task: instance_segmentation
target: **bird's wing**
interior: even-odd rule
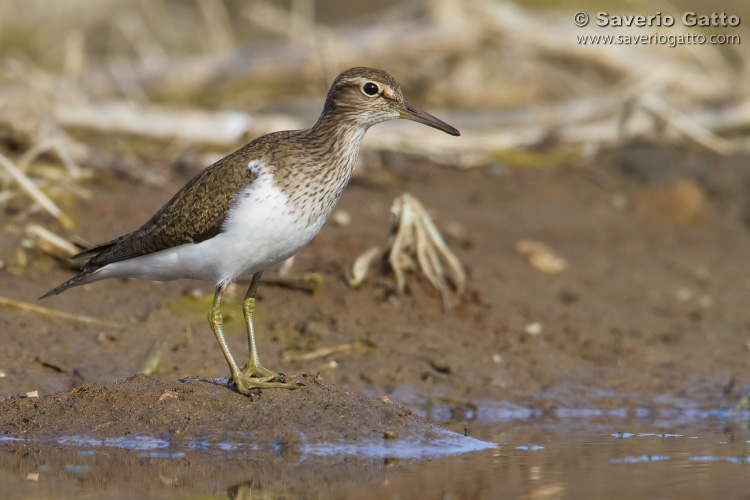
[[[237,192],[254,180],[256,174],[248,168],[248,163],[258,148],[252,148],[252,143],[211,165],[193,178],[143,226],[133,232],[74,256],[72,260],[81,260],[90,259],[82,269],[94,266],[98,267],[166,249],[187,243],[199,243],[217,235],[220,231],[228,210]]]

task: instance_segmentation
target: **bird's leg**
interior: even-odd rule
[[[250,355],[246,369],[243,366],[244,372],[238,377],[234,376],[235,383],[240,391],[244,394],[248,391],[253,389],[274,388],[280,388],[295,389],[299,386],[280,382],[276,382],[279,378],[279,374],[273,372],[260,365],[259,358],[255,341],[255,336],[253,322],[253,315],[255,307],[255,300],[256,294],[263,272],[261,271],[254,274],[243,302],[243,311],[246,325]]]
[[[229,366],[233,380],[241,376],[241,372],[228,347],[223,331],[223,318],[220,311],[220,305],[222,296],[227,286],[225,283],[216,287],[212,305],[209,311],[208,320]]]
[[[246,327],[250,357],[246,369],[245,374],[250,376],[263,377],[274,377],[276,374],[264,368],[260,364],[255,339],[253,319],[253,315],[255,307],[256,294],[263,272],[261,271],[253,275],[248,289],[242,303]]]

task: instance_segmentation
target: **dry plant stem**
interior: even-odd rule
[[[314,295],[323,283],[323,278],[322,274],[318,273],[290,274],[280,274],[276,277],[269,277],[264,279],[264,283],[267,285],[273,285],[301,290]]]
[[[73,255],[79,252],[79,249],[71,243],[41,226],[37,224],[28,224],[25,231],[27,235],[31,237],[35,243],[35,246],[44,252],[60,259],[66,260]]]
[[[84,176],[84,172],[73,160],[64,140],[58,137],[44,139],[37,143],[27,151],[19,160],[19,168],[25,170],[32,160],[44,153],[50,150],[56,154],[64,166],[65,166],[74,180]]]
[[[89,103],[59,104],[54,107],[53,114],[60,125],[71,127],[82,127],[106,133],[121,134],[134,134],[161,140],[181,140],[193,143],[217,145],[233,145],[245,135],[256,118],[244,112],[232,111],[215,111],[195,109],[183,109],[123,101],[109,100]]]
[[[0,165],[21,188],[36,202],[46,211],[60,222],[63,227],[68,228],[73,228],[73,221],[65,215],[42,191],[38,189],[34,183],[6,157],[0,153]]]
[[[439,256],[441,256],[448,262],[448,268],[453,275],[454,283],[459,294],[463,292],[465,288],[466,276],[464,269],[457,257],[449,250],[438,230],[426,212],[422,218],[422,228],[426,233],[432,244],[427,248],[436,248],[439,252]],[[439,257],[435,254],[436,261],[439,262]]]
[[[122,161],[98,158],[67,137],[59,137],[61,127],[89,122],[94,129],[121,128],[172,137],[196,136],[201,143],[230,141],[247,126],[252,135],[274,131],[279,117],[262,116],[242,117],[196,111],[196,127],[183,127],[180,112],[149,106],[146,96],[153,91],[169,94],[196,91],[212,83],[251,80],[270,83],[295,79],[301,74],[327,81],[326,68],[356,66],[364,57],[379,66],[399,52],[404,60],[421,61],[438,52],[442,58],[471,61],[503,49],[503,40],[522,41],[527,50],[525,59],[574,61],[572,67],[584,65],[613,75],[615,88],[590,97],[549,102],[519,111],[456,112],[445,116],[467,133],[458,141],[447,141],[430,130],[406,126],[381,130],[369,137],[364,147],[426,156],[439,163],[463,167],[486,165],[494,152],[537,145],[552,136],[559,142],[590,145],[615,144],[634,136],[666,133],[723,153],[747,149],[744,132],[750,125],[750,99],[736,87],[737,76],[715,47],[704,46],[698,51],[665,52],[653,45],[621,47],[616,53],[606,48],[570,43],[579,31],[571,22],[550,22],[549,18],[508,3],[477,0],[469,2],[425,2],[419,8],[402,6],[391,8],[388,22],[328,28],[315,24],[309,2],[295,2],[290,10],[268,1],[252,2],[243,9],[242,15],[261,26],[287,35],[283,40],[259,46],[240,46],[231,30],[225,32],[218,28],[227,24],[225,8],[201,1],[201,27],[209,26],[205,54],[170,58],[163,43],[145,51],[133,46],[141,61],[126,60],[97,68],[76,66],[84,71],[80,79],[62,77],[56,80],[23,64],[17,71],[27,84],[0,89],[0,105],[21,102],[19,116],[29,115],[38,94],[50,97],[47,112],[55,120],[44,120],[44,112],[36,113],[64,147],[57,154],[70,170],[71,161],[101,169],[102,164],[122,169]],[[24,129],[6,113],[0,114],[0,128],[18,132]],[[621,126],[621,103],[634,98],[632,113],[625,128]],[[113,99],[124,94],[143,94],[129,110]],[[101,105],[124,109],[123,124],[112,123],[113,111],[102,112]],[[138,26],[154,25],[156,8],[150,4]],[[732,106],[705,106],[729,95],[736,95]],[[134,41],[155,35],[141,28],[132,33]],[[163,131],[155,131],[153,125],[164,114],[168,119]],[[55,98],[57,88],[66,88],[74,99]],[[495,86],[469,87],[472,94],[480,95]],[[651,117],[657,117],[669,126],[661,133]],[[747,60],[741,46],[724,46]],[[104,102],[90,102],[89,95],[100,95]],[[285,115],[281,119],[300,122],[298,116]],[[208,128],[200,124],[214,122],[225,124]],[[301,128],[299,123],[278,128]],[[456,85],[472,83],[457,78]],[[25,139],[31,145],[41,139]],[[152,120],[144,126],[143,115]]]
[[[158,65],[119,63],[84,74],[81,80],[86,91],[95,94],[113,94],[118,92],[118,83],[112,80],[115,73],[128,82],[120,82],[119,86],[135,86],[147,92],[157,90],[162,93],[180,93],[194,91],[218,81],[263,79],[292,80],[301,74],[314,74],[326,65],[320,62],[321,47],[305,38],[304,43],[286,42],[230,52],[210,52],[196,56],[170,59],[167,63]],[[394,53],[414,55],[439,53],[445,57],[464,54],[474,49],[481,38],[474,31],[465,29],[463,24],[437,23],[416,19],[411,15],[405,15],[388,24],[372,23],[366,26],[347,27],[328,31],[329,44],[338,48],[335,55],[340,68],[356,66],[364,60],[387,61]]]
[[[350,281],[350,286],[358,286],[366,277],[370,266],[386,258],[396,278],[397,289],[401,294],[405,288],[405,279],[404,270],[418,267],[436,289],[440,292],[445,312],[450,312],[451,308],[449,285],[446,279],[446,266],[457,292],[462,293],[465,287],[466,278],[463,267],[453,253],[449,250],[442,237],[422,205],[417,199],[406,193],[394,201],[391,210],[393,221],[390,234],[384,246],[370,249],[359,257],[354,264]]]
[[[396,277],[397,287],[399,293],[403,293],[405,288],[405,281],[401,261],[402,250],[407,247],[409,238],[407,232],[411,227],[411,207],[407,204],[402,203],[398,204],[398,199],[394,205],[398,210],[392,210],[395,220],[396,235],[393,240],[389,258],[389,262]]]
[[[283,354],[284,362],[303,361],[309,361],[322,358],[336,354],[343,354],[352,351],[359,343],[351,343],[349,344],[342,344],[334,346],[321,348],[305,353],[300,353],[288,352]]]
[[[18,162],[17,168],[25,172],[25,167],[32,159],[42,155],[46,157],[54,156],[64,165],[71,179],[87,178],[93,170],[109,170],[121,175],[156,185],[164,184],[161,176],[143,168],[135,161],[119,155],[95,149],[87,144],[70,138],[60,127],[71,125],[75,127],[74,123],[67,123],[57,117],[57,107],[50,112],[56,123],[35,111],[24,109],[28,121],[44,125],[44,138],[40,138],[39,132],[31,127],[25,127],[15,119],[16,114],[6,115],[0,113],[0,143],[5,135],[11,138],[21,148],[27,148],[26,152]],[[2,102],[12,97],[16,100],[24,100],[13,93],[9,96],[3,93],[4,88],[0,87],[0,110],[2,110]],[[66,108],[60,105],[61,110]]]
[[[150,375],[156,372],[159,366],[161,359],[164,346],[162,340],[156,340],[141,363],[139,372],[148,375]]]
[[[380,247],[373,247],[358,257],[355,261],[352,272],[352,277],[349,281],[350,286],[355,287],[359,285],[367,276],[370,265],[380,260],[384,254],[384,250]]]
[[[714,47],[701,47],[701,53],[685,51],[679,58],[648,46],[623,47],[615,53],[603,47],[570,43],[578,32],[572,23],[550,23],[549,18],[509,4],[481,0],[469,2],[426,2],[420,9],[401,7],[391,9],[392,22],[329,28],[314,25],[314,20],[266,1],[249,4],[242,15],[267,29],[270,18],[273,31],[289,35],[281,42],[241,50],[170,59],[166,64],[130,64],[125,71],[93,70],[82,78],[84,88],[113,94],[113,73],[132,80],[131,86],[168,92],[193,91],[211,82],[250,79],[274,82],[294,78],[302,72],[323,79],[324,68],[354,66],[364,57],[374,61],[386,61],[397,51],[406,59],[418,60],[428,54],[469,58],[503,47],[486,48],[487,40],[523,40],[531,58],[572,60],[612,74],[621,82],[615,91],[585,99],[578,98],[511,113],[448,115],[449,121],[472,132],[458,141],[446,141],[429,131],[407,127],[380,131],[367,140],[365,147],[425,156],[442,163],[464,167],[484,165],[495,151],[536,145],[552,135],[561,143],[611,144],[627,138],[618,133],[619,103],[634,96],[644,96],[643,106],[635,102],[636,109],[661,118],[669,125],[668,131],[715,151],[725,152],[745,148],[741,142],[722,138],[717,134],[749,126],[750,114],[739,115],[736,110],[750,105],[748,98],[738,95],[736,106],[706,108],[703,104],[730,94],[737,88],[731,70]],[[655,133],[653,120],[636,119],[627,126],[628,137]],[[677,114],[673,109],[657,109],[646,102],[649,98],[674,100],[667,92],[686,102]],[[348,47],[365,47],[365,54]],[[739,46],[730,48],[742,56]]]
[[[0,307],[5,307],[18,309],[22,311],[35,313],[51,317],[105,326],[116,327],[124,327],[125,325],[120,323],[103,320],[83,315],[78,315],[34,305],[30,303],[2,297],[0,297]]]
[[[727,154],[731,152],[732,147],[730,142],[719,137],[705,127],[689,116],[670,107],[661,99],[652,97],[641,104],[644,110],[652,114],[665,122],[675,130],[696,143],[706,148],[719,154]]]

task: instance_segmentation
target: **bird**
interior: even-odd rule
[[[155,281],[191,279],[211,282],[216,287],[207,320],[229,366],[232,381],[239,393],[249,396],[263,389],[297,389],[298,385],[287,382],[283,374],[266,369],[261,365],[256,345],[253,321],[257,290],[264,271],[283,262],[298,253],[319,231],[335,207],[355,168],[362,139],[370,126],[393,119],[405,119],[429,126],[453,136],[460,136],[458,130],[405,100],[400,85],[384,70],[356,66],[343,72],[333,81],[317,122],[310,129],[279,131],[258,138],[204,169],[188,182],[152,217],[136,230],[72,256],[70,261],[83,263],[76,275],[43,295],[40,299],[58,294],[70,288],[109,278],[137,278]],[[247,364],[240,367],[230,351],[224,335],[220,308],[223,295],[229,285],[246,275],[252,278],[241,305],[248,337],[249,357]]]

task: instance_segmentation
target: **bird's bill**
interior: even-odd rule
[[[455,128],[415,106],[408,102],[405,101],[398,106],[399,116],[401,118],[410,120],[427,125],[442,131],[450,135],[459,136],[460,132]]]

